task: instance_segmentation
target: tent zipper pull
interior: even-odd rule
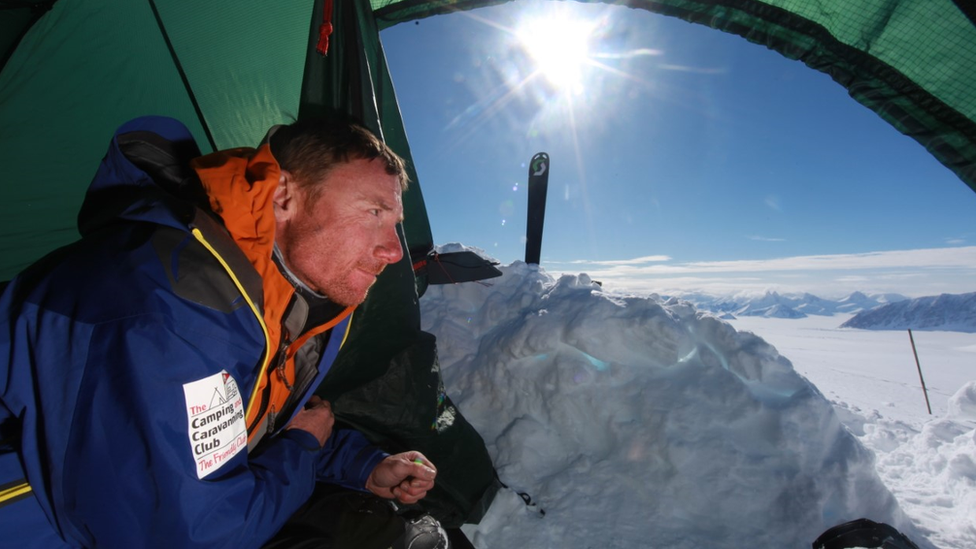
[[[323,21],[319,30],[319,40],[315,50],[323,56],[327,56],[329,45],[329,37],[333,31],[332,19],[333,7],[333,0],[325,0],[323,10]]]

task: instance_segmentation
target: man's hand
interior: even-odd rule
[[[318,440],[320,448],[323,446],[331,434],[335,420],[332,412],[330,403],[317,396],[312,396],[306,404],[305,408],[298,412],[286,428],[287,429],[299,429],[310,433]]]
[[[425,497],[428,491],[433,488],[436,474],[436,469],[421,453],[414,451],[388,456],[375,467],[366,482],[366,488],[378,496],[389,499],[395,499],[405,504],[413,504]]]

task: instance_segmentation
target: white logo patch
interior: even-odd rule
[[[230,374],[224,370],[219,373],[184,385],[188,419],[188,435],[192,454],[196,464],[198,478],[202,479],[218,469],[235,455],[247,447],[247,438],[243,402],[236,382]]]

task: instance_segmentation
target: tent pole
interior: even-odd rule
[[[183,84],[213,152],[218,150],[215,141],[190,84],[187,76],[177,55],[164,26],[156,5],[155,0],[148,0],[161,34],[165,42],[175,66],[182,80]]]
[[[908,329],[908,332],[910,339],[914,356],[919,374],[920,380],[928,411],[931,416],[932,412],[927,391],[921,369],[911,329]]]

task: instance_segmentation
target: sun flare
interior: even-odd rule
[[[557,89],[577,93],[582,91],[584,79],[583,70],[589,59],[589,45],[594,29],[593,22],[563,16],[529,18],[523,21],[516,33],[523,48],[534,61],[542,75]]]

